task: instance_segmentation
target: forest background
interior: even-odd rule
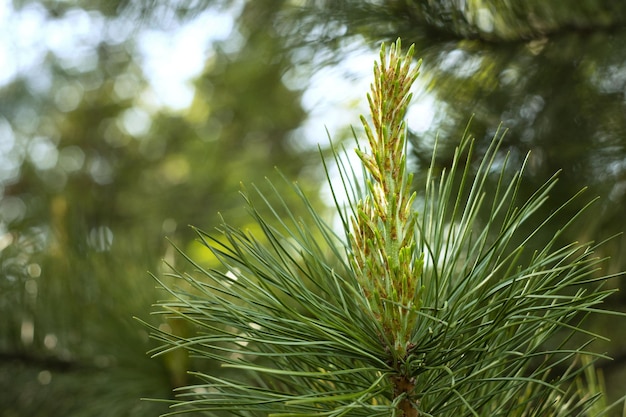
[[[471,117],[469,132],[478,139],[478,148],[486,146],[500,126],[509,130],[503,143],[517,167],[528,151],[532,151],[521,192],[527,196],[560,169],[560,181],[544,211],[549,212],[585,186],[588,198],[602,197],[565,237],[572,241],[603,240],[626,229],[626,4],[607,0],[502,2],[493,0],[439,1],[398,0],[362,1],[209,0],[160,2],[147,0],[13,1],[0,12],[0,297],[0,416],[154,416],[167,411],[167,405],[139,398],[171,398],[173,388],[192,382],[185,371],[209,368],[181,352],[152,359],[145,353],[157,345],[133,316],[184,335],[188,328],[150,316],[151,304],[164,296],[146,271],[161,273],[162,259],[177,262],[170,239],[198,259],[210,259],[195,241],[189,224],[208,230],[219,222],[218,211],[233,225],[252,228],[239,195],[240,183],[264,185],[263,177],[277,177],[274,167],[309,191],[320,211],[331,206],[317,146],[327,153],[327,127],[333,140],[350,146],[351,129],[364,109],[371,68],[381,42],[402,37],[404,44],[416,43],[416,55],[424,60],[407,122],[412,130],[412,165],[419,191],[438,137],[438,168],[445,168]],[[605,352],[616,359],[599,363],[612,398],[626,394],[626,319],[598,316],[588,327],[613,339],[594,343],[593,350]],[[604,248],[610,274],[626,269],[625,237],[616,236]],[[609,300],[608,308],[626,312],[625,280],[616,278],[607,285],[623,289]]]

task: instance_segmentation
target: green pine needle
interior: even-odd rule
[[[199,242],[211,251],[220,266],[207,267],[180,251],[181,256],[195,269],[193,275],[171,267],[176,286],[161,284],[169,293],[156,312],[169,320],[184,320],[195,330],[193,335],[180,335],[152,326],[152,336],[164,344],[154,355],[184,348],[194,357],[220,366],[213,372],[192,372],[199,383],[180,389],[171,414],[194,412],[216,415],[293,417],[348,416],[507,416],[597,416],[614,406],[603,406],[592,363],[589,342],[602,337],[582,329],[581,322],[589,314],[603,313],[598,306],[613,292],[603,288],[602,259],[593,254],[598,245],[591,242],[559,245],[563,230],[573,226],[574,219],[566,221],[550,242],[540,242],[539,231],[560,220],[559,214],[581,195],[576,195],[546,219],[535,218],[557,182],[554,176],[525,202],[518,199],[523,169],[511,178],[506,175],[509,158],[500,151],[502,135],[497,134],[473,175],[470,169],[475,156],[472,139],[462,138],[450,169],[436,177],[431,170],[425,190],[414,194],[406,164],[406,130],[404,118],[417,70],[412,67],[413,48],[402,56],[400,40],[389,51],[383,46],[369,100],[373,126],[363,119],[370,148],[357,151],[364,166],[354,168],[345,163],[344,150],[332,149],[343,189],[332,191],[343,230],[338,234],[316,210],[296,184],[290,187],[302,203],[299,211],[289,206],[275,187],[271,195],[256,188],[243,194],[260,233],[255,234],[222,224],[217,235],[196,229]],[[339,207],[340,193],[349,199],[348,207]],[[489,192],[486,183],[495,177],[496,189]]]

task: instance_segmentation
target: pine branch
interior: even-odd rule
[[[61,372],[68,372],[80,370],[87,370],[100,369],[92,364],[77,360],[64,359],[56,356],[46,355],[41,355],[25,352],[0,352],[0,362],[11,363],[19,363],[29,367],[42,368],[48,369]]]
[[[410,89],[418,74],[418,68],[411,68],[414,50],[412,46],[405,56],[401,56],[401,43],[399,39],[390,49],[388,58],[385,46],[381,48],[380,63],[374,66],[374,79],[368,99],[372,120],[372,126],[362,118],[371,154],[356,150],[369,176],[365,199],[357,203],[356,217],[352,219],[352,232],[350,237],[353,253],[352,264],[361,288],[376,319],[382,323],[383,333],[379,338],[387,343],[386,349],[393,353],[393,362],[396,367],[404,360],[411,345],[411,334],[420,304],[419,283],[423,265],[422,254],[417,252],[414,231],[417,214],[414,210],[413,204],[416,194],[411,192],[412,175],[408,174],[406,164],[407,132],[404,119],[411,96]],[[414,389],[412,378],[397,368],[392,380],[394,398],[402,398],[398,406],[404,416],[409,417],[417,416],[417,411],[412,407],[410,397]]]
[[[244,416],[303,417],[341,416],[456,417],[487,415],[494,417],[567,416],[598,417],[610,409],[599,401],[601,390],[593,380],[593,360],[580,364],[580,357],[604,358],[587,348],[599,336],[581,328],[582,318],[602,312],[597,307],[614,291],[601,288],[608,277],[599,272],[605,260],[593,254],[598,245],[592,242],[557,245],[564,229],[573,225],[574,218],[560,222],[559,216],[579,194],[545,219],[534,218],[556,184],[555,176],[526,201],[518,201],[523,168],[512,178],[505,176],[508,158],[499,152],[502,136],[496,136],[472,177],[468,168],[474,157],[473,140],[461,139],[450,170],[435,177],[432,170],[418,203],[406,165],[406,129],[404,118],[418,70],[412,67],[413,47],[403,56],[399,39],[388,51],[383,46],[369,97],[371,123],[362,118],[370,148],[356,151],[363,166],[358,172],[333,149],[348,207],[337,207],[346,238],[340,238],[296,185],[291,188],[302,204],[296,211],[273,185],[269,194],[257,188],[243,193],[256,226],[256,234],[223,223],[216,235],[196,229],[199,240],[215,257],[210,267],[179,251],[182,257],[196,270],[192,275],[172,267],[171,277],[179,282],[177,287],[162,285],[170,298],[158,304],[164,319],[184,319],[196,333],[181,335],[153,325],[152,336],[164,344],[154,355],[185,349],[192,355],[221,365],[220,373],[192,372],[200,383],[181,389],[171,414],[193,411]],[[558,231],[549,242],[539,241],[540,231],[555,222],[559,223]],[[497,187],[491,191],[486,184],[495,176]],[[557,332],[567,335],[557,342],[552,338]],[[586,375],[591,385],[578,383]],[[340,190],[332,190],[337,203]]]

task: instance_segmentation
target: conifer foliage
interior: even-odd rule
[[[533,218],[557,181],[553,177],[527,201],[517,201],[522,170],[512,178],[506,178],[507,156],[499,152],[499,136],[483,156],[474,156],[472,139],[462,138],[449,172],[430,173],[427,189],[413,192],[407,166],[407,130],[404,119],[418,71],[413,62],[413,47],[403,56],[399,40],[388,48],[383,45],[368,98],[372,120],[362,119],[368,144],[356,150],[362,164],[360,169],[350,166],[338,151],[334,156],[344,189],[333,191],[343,231],[339,233],[316,212],[296,184],[291,189],[301,197],[304,210],[270,206],[262,191],[243,193],[260,234],[236,229],[223,222],[217,234],[197,230],[199,241],[211,251],[220,266],[210,268],[180,252],[196,272],[186,273],[171,266],[176,285],[163,285],[171,297],[157,305],[168,320],[184,320],[197,331],[185,337],[153,327],[153,336],[164,343],[155,355],[182,349],[215,365],[214,373],[193,373],[199,383],[181,389],[172,405],[172,414],[191,411],[211,415],[295,417],[334,416],[508,416],[602,416],[612,409],[601,400],[592,367],[588,345],[596,336],[580,328],[581,317],[601,311],[597,307],[612,291],[600,288],[607,277],[599,272],[603,260],[594,255],[594,243],[559,245],[560,232],[550,242],[536,242],[539,229],[560,218],[558,210],[548,219]],[[494,176],[499,179],[496,190],[487,190],[485,183]],[[489,212],[487,223],[479,221],[478,211]],[[262,216],[257,200],[274,215]],[[347,194],[348,204],[342,207],[339,195]],[[567,219],[560,230],[570,227],[576,219]],[[581,382],[586,372],[591,383]],[[477,158],[479,162],[473,174],[471,168]]]

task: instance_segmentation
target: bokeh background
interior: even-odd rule
[[[573,227],[566,238],[581,241],[610,239],[600,255],[610,257],[603,274],[626,270],[626,239],[618,234],[626,229],[626,2],[608,0],[528,0],[521,2],[493,0],[174,0],[113,0],[43,1],[9,0],[0,3],[0,416],[155,416],[167,411],[167,403],[141,400],[145,398],[172,398],[172,389],[192,381],[185,371],[212,367],[178,352],[152,359],[147,352],[157,346],[135,317],[174,332],[190,332],[184,325],[150,315],[152,303],[166,295],[147,271],[165,279],[163,260],[176,265],[174,244],[197,259],[208,257],[195,242],[190,224],[211,232],[222,216],[235,227],[254,228],[238,193],[242,183],[263,185],[269,176],[279,189],[285,185],[274,170],[303,186],[318,209],[333,214],[319,152],[328,153],[328,136],[350,147],[351,125],[359,132],[358,114],[366,113],[365,96],[381,42],[402,37],[404,45],[414,44],[423,64],[409,116],[416,187],[419,191],[437,137],[437,168],[445,168],[466,128],[482,149],[498,130],[508,129],[503,143],[515,169],[531,150],[521,195],[527,195],[560,169],[560,183],[545,207],[546,215],[585,186],[589,188],[565,216],[569,216],[596,196],[601,197]],[[586,326],[612,339],[595,343],[593,348],[615,358],[599,363],[612,399],[626,394],[626,318],[598,317]],[[625,278],[615,277],[606,284],[621,289],[605,307],[626,312]]]

